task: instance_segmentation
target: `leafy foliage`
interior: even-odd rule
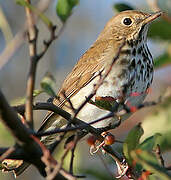
[[[140,150],[145,150],[151,152],[156,148],[157,144],[159,144],[159,139],[160,139],[162,135],[158,133],[154,134],[156,135],[151,136],[146,139],[140,144],[136,147],[142,149]]]
[[[158,20],[160,21],[156,21],[151,24],[149,30],[148,34],[149,36],[150,37],[154,39],[168,40],[171,40],[171,23],[168,22],[162,19]]]
[[[55,91],[53,90],[53,86],[55,82],[55,80],[53,76],[49,73],[46,73],[46,74],[42,80],[40,84],[43,91],[47,93],[49,95],[53,97],[57,96],[56,95]]]
[[[11,105],[15,106],[18,105],[25,104],[26,100],[26,97],[22,97],[18,98],[12,101],[11,104]],[[43,90],[35,89],[33,93],[33,98],[34,98],[38,96],[44,92]]]
[[[134,10],[134,8],[132,6],[125,3],[118,3],[114,4],[113,8],[117,11],[119,12],[127,10]]]
[[[140,139],[143,134],[143,130],[140,124],[139,124],[133,128],[129,133],[123,145],[123,152],[129,164],[133,163],[132,162],[132,159],[131,154],[130,154],[132,150],[136,149],[137,145],[138,147],[139,141]]]
[[[164,54],[155,59],[154,64],[155,68],[157,68],[161,67],[165,65],[167,65],[171,63],[171,56],[167,53]]]
[[[42,21],[42,23],[43,21],[45,25],[46,24],[49,28],[52,27],[52,23],[50,19],[42,13],[38,11],[40,10],[37,9],[26,1],[24,0],[16,0],[16,3],[20,5],[28,8],[38,15]]]
[[[79,3],[79,0],[58,0],[56,7],[56,10],[57,14],[63,23],[64,22],[65,22],[71,14],[72,13],[72,9]]]
[[[142,126],[145,132],[145,133],[142,138],[144,139],[148,138],[154,134],[159,133],[160,133],[160,137],[158,134],[156,138],[156,140],[159,145],[160,145],[162,152],[164,152],[170,150],[171,150],[171,145],[170,138],[169,138],[171,135],[171,110],[170,112],[171,104],[171,97],[168,97],[164,102],[156,107],[154,111],[143,121]],[[170,89],[167,90],[170,91]]]
[[[119,104],[112,98],[110,97],[97,97],[96,96],[95,101],[91,100],[88,102],[98,107],[99,108],[110,111],[112,111],[113,108]]]
[[[55,85],[55,80],[53,76],[49,73],[46,73],[44,77],[43,78],[40,83],[41,87],[41,89],[35,89],[33,93],[33,98],[35,98],[41,94],[44,93],[48,94],[51,97],[55,97],[56,95],[55,91],[53,89],[54,83]],[[12,101],[11,104],[11,105],[15,106],[18,105],[25,104],[26,100],[26,97],[20,97],[22,98],[18,98]]]
[[[171,180],[171,174],[169,174],[167,170],[163,167],[160,165],[159,164],[157,159],[153,153],[147,151],[139,150],[135,150],[137,151],[132,151],[131,154],[132,157],[136,162],[137,163],[141,165],[142,165],[143,169],[145,169],[151,172],[152,173],[153,173],[159,178],[163,180]]]

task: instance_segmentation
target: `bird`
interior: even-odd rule
[[[107,99],[111,99],[119,104],[117,110],[115,109],[116,113],[121,112],[124,108],[123,104],[129,104],[130,107],[138,107],[144,100],[147,94],[148,89],[152,83],[154,68],[153,58],[147,45],[147,34],[150,23],[163,14],[161,12],[147,13],[135,10],[126,10],[128,11],[123,11],[117,14],[109,20],[97,39],[93,44],[80,58],[72,70],[67,76],[62,85],[57,95],[58,98],[53,99],[52,103],[70,113],[73,114],[73,110],[69,107],[67,99],[70,99],[74,109],[78,109],[80,106],[92,92],[94,88],[98,83],[100,78],[104,77],[110,68],[109,72],[91,100],[94,101],[98,98]],[[76,117],[87,123],[89,123],[105,116],[109,113],[109,111],[98,107],[91,103],[87,103],[80,111]],[[39,130],[39,132],[51,130],[64,126],[67,121],[59,115],[52,112],[48,112],[43,121],[43,123]],[[113,117],[100,121],[91,125],[97,128],[103,128],[108,126],[117,120]],[[42,137],[41,141],[48,147],[54,143],[57,135],[49,135],[51,136]],[[18,171],[16,168],[16,174],[20,174],[28,165],[24,166],[23,164]],[[123,121],[129,117],[131,113],[127,113],[123,119]],[[111,65],[114,59],[116,60],[113,65]],[[138,93],[138,95],[132,95]]]

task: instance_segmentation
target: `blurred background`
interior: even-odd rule
[[[94,42],[108,20],[117,12],[115,7],[113,6],[119,3],[125,3],[137,9],[147,12],[152,12],[157,10],[156,3],[158,1],[146,0],[148,1],[137,0],[133,1],[129,0],[125,1],[117,0],[81,0],[78,6],[74,8],[73,13],[68,20],[64,29],[60,36],[50,47],[43,59],[39,62],[36,80],[36,89],[40,88],[40,82],[46,72],[50,72],[55,77],[56,81],[55,89],[57,90],[60,86],[63,80],[70,71],[79,58],[90,46]],[[26,22],[25,17],[25,12],[23,7],[17,5],[15,1],[7,0],[0,0],[0,86],[7,99],[12,102],[21,97],[25,96],[27,75],[29,67],[29,62],[28,45],[26,40],[19,39],[16,44],[10,46],[11,51],[17,49],[13,55],[9,58],[6,57],[10,54],[4,55],[4,51],[7,46],[9,46],[13,38],[21,32]],[[153,25],[150,30],[148,44],[156,63],[156,68],[154,80],[151,90],[147,98],[148,101],[157,100],[159,96],[165,94],[166,89],[170,91],[168,88],[171,84],[171,14],[170,17],[166,17]],[[171,104],[169,101],[167,105],[164,109],[159,106],[151,108],[146,108],[137,112],[128,120],[115,130],[113,132],[118,140],[124,140],[125,137],[130,129],[135,126],[138,122],[143,121],[143,125],[145,133],[143,138],[152,135],[156,132],[164,133],[171,130]],[[112,179],[98,156],[91,156],[89,153],[89,148],[83,140],[77,147],[77,153],[75,167],[76,173],[81,174],[88,174],[86,179]],[[56,1],[41,0],[41,5],[46,6],[49,1],[48,7],[44,13],[56,24],[60,25],[60,21],[56,14]],[[14,143],[13,139],[7,131],[7,130],[0,122],[0,147],[8,146]],[[39,34],[39,42],[38,47],[41,51],[43,47],[41,42],[49,37],[48,31],[42,22],[38,22]],[[17,179],[42,179],[37,171],[33,166]],[[170,0],[159,0],[157,4],[160,9],[168,13],[171,13],[171,2]],[[35,113],[35,125],[37,129],[39,127],[43,116],[45,112],[40,113]],[[4,174],[0,173],[0,180],[14,179],[13,174]],[[110,158],[106,158],[109,165],[110,171],[114,173],[114,165]],[[48,96],[43,94],[39,97],[39,101],[46,101]],[[167,158],[166,164],[171,163],[171,159]],[[169,157],[167,151],[163,157]],[[33,4],[37,4],[37,0],[33,0]],[[120,148],[118,145],[116,148]],[[65,163],[67,167],[67,161]]]

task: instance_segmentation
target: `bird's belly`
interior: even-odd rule
[[[93,121],[103,117],[110,113],[109,112],[109,111],[101,109],[89,103],[87,103],[82,109],[79,113],[77,117],[86,122],[89,123]],[[120,92],[121,89],[120,88],[122,83],[120,80],[120,85],[118,86],[113,86],[113,82],[112,84],[107,82],[108,81],[108,77],[104,82],[98,89],[96,95],[91,99],[94,101],[96,96],[100,97],[104,97],[109,96],[115,99],[121,95]],[[86,99],[93,91],[94,84],[98,82],[98,79],[94,79],[92,82],[80,90],[76,95],[71,98],[74,108],[78,108]],[[115,122],[116,118],[109,118],[91,125],[97,128],[109,126],[107,125],[112,124]]]
[[[117,101],[118,102],[122,99],[124,103],[129,105],[130,106],[136,106],[136,107],[143,102],[147,94],[146,90],[151,83],[152,81],[153,72],[148,76],[147,77],[148,72],[147,68],[147,64],[136,65],[136,69],[131,68],[127,67],[122,68],[117,65],[115,65],[115,66],[106,78],[103,83],[98,89],[95,96],[91,99],[95,101],[95,97],[111,97]],[[82,109],[78,115],[78,118],[88,123],[103,117],[107,115],[109,111],[101,109],[89,103],[87,103]],[[87,85],[83,88],[75,95],[71,98],[71,100],[74,106],[74,108],[77,108],[83,103],[93,90],[95,84],[99,83],[98,82],[99,77],[97,77]],[[104,127],[109,125],[109,123],[113,123],[114,122],[114,118],[109,118],[92,125],[95,127]],[[143,57],[137,57],[136,60],[137,61]],[[122,110],[122,107],[117,110],[119,111]]]

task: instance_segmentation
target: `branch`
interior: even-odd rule
[[[3,154],[0,155],[0,162],[1,162],[5,159],[13,152],[14,152],[15,148],[13,147],[9,147],[11,148],[6,149]]]
[[[34,22],[32,10],[27,7],[25,7],[26,15],[28,26],[28,36],[29,46],[30,62],[30,66],[27,83],[26,94],[26,112],[25,114],[26,120],[30,127],[33,128],[33,112],[32,108],[33,100],[33,94],[35,83],[36,68],[37,62],[36,58],[37,52],[37,39],[38,31],[36,27]],[[27,3],[31,4],[31,1],[29,0],[25,0]]]
[[[38,103],[34,106],[34,110],[48,110],[53,112],[61,116],[70,122],[71,117],[72,118],[71,114],[70,114],[62,109],[58,107],[51,103]],[[105,137],[101,136],[101,131],[97,129],[75,117],[72,121],[72,124],[79,126],[84,126],[84,130],[85,128],[87,131],[88,134],[89,132],[93,134],[100,142],[103,142],[104,138]],[[117,153],[113,150],[112,149],[110,146],[107,146],[103,147],[105,150],[107,152],[116,160],[114,161],[118,161],[119,163],[123,161],[123,158]]]
[[[73,147],[71,149],[71,157],[70,162],[69,171],[72,175],[73,173],[73,167],[74,159],[75,155],[74,155],[76,147],[78,140],[78,138],[76,134],[74,137],[73,143]]]
[[[33,131],[25,126],[21,121],[16,113],[13,108],[10,107],[6,100],[1,91],[0,92],[0,110],[3,124],[7,127],[14,137],[17,143],[18,144],[19,144],[28,155],[32,155],[31,161],[39,170],[42,175],[45,176],[44,165],[44,164],[41,160],[42,152],[41,147],[35,142],[31,136],[33,133]]]
[[[27,6],[26,9],[26,13],[28,24],[28,37],[29,45],[30,63],[31,63],[30,66],[27,84],[26,93],[27,96],[26,101],[26,110],[25,117],[26,115],[26,120],[31,127],[33,127],[33,111],[32,107],[33,101],[33,94],[35,83],[36,73],[37,65],[38,61],[42,58],[47,51],[52,42],[58,37],[55,35],[56,26],[50,25],[52,26],[48,26],[51,34],[49,40],[44,40],[44,48],[40,54],[37,53],[37,43],[38,31],[35,25],[32,12]],[[24,0],[28,3],[31,4],[31,1],[29,0]],[[62,31],[62,30],[63,29],[59,30]],[[59,33],[58,34],[59,36]]]
[[[2,69],[8,62],[15,53],[22,45],[26,37],[26,34],[28,27],[26,22],[23,27],[21,29],[15,36],[12,40],[8,45],[9,46],[6,46],[4,50],[0,55],[0,69]],[[36,8],[37,9],[42,13],[43,12],[47,9],[51,0],[47,0],[45,1],[39,1],[39,2]],[[38,22],[39,16],[37,14],[34,14],[34,22],[35,24],[37,20]]]
[[[6,159],[23,160],[29,162],[28,156],[27,155],[24,151],[20,146],[17,146],[17,149],[15,146],[15,151],[12,152],[6,156]],[[2,157],[4,153],[6,153],[10,147],[2,147],[4,148],[0,148],[0,156]]]
[[[161,149],[160,150],[160,146],[161,145],[157,144],[156,149],[154,151],[157,159],[162,166],[165,167],[164,160],[162,156]]]

